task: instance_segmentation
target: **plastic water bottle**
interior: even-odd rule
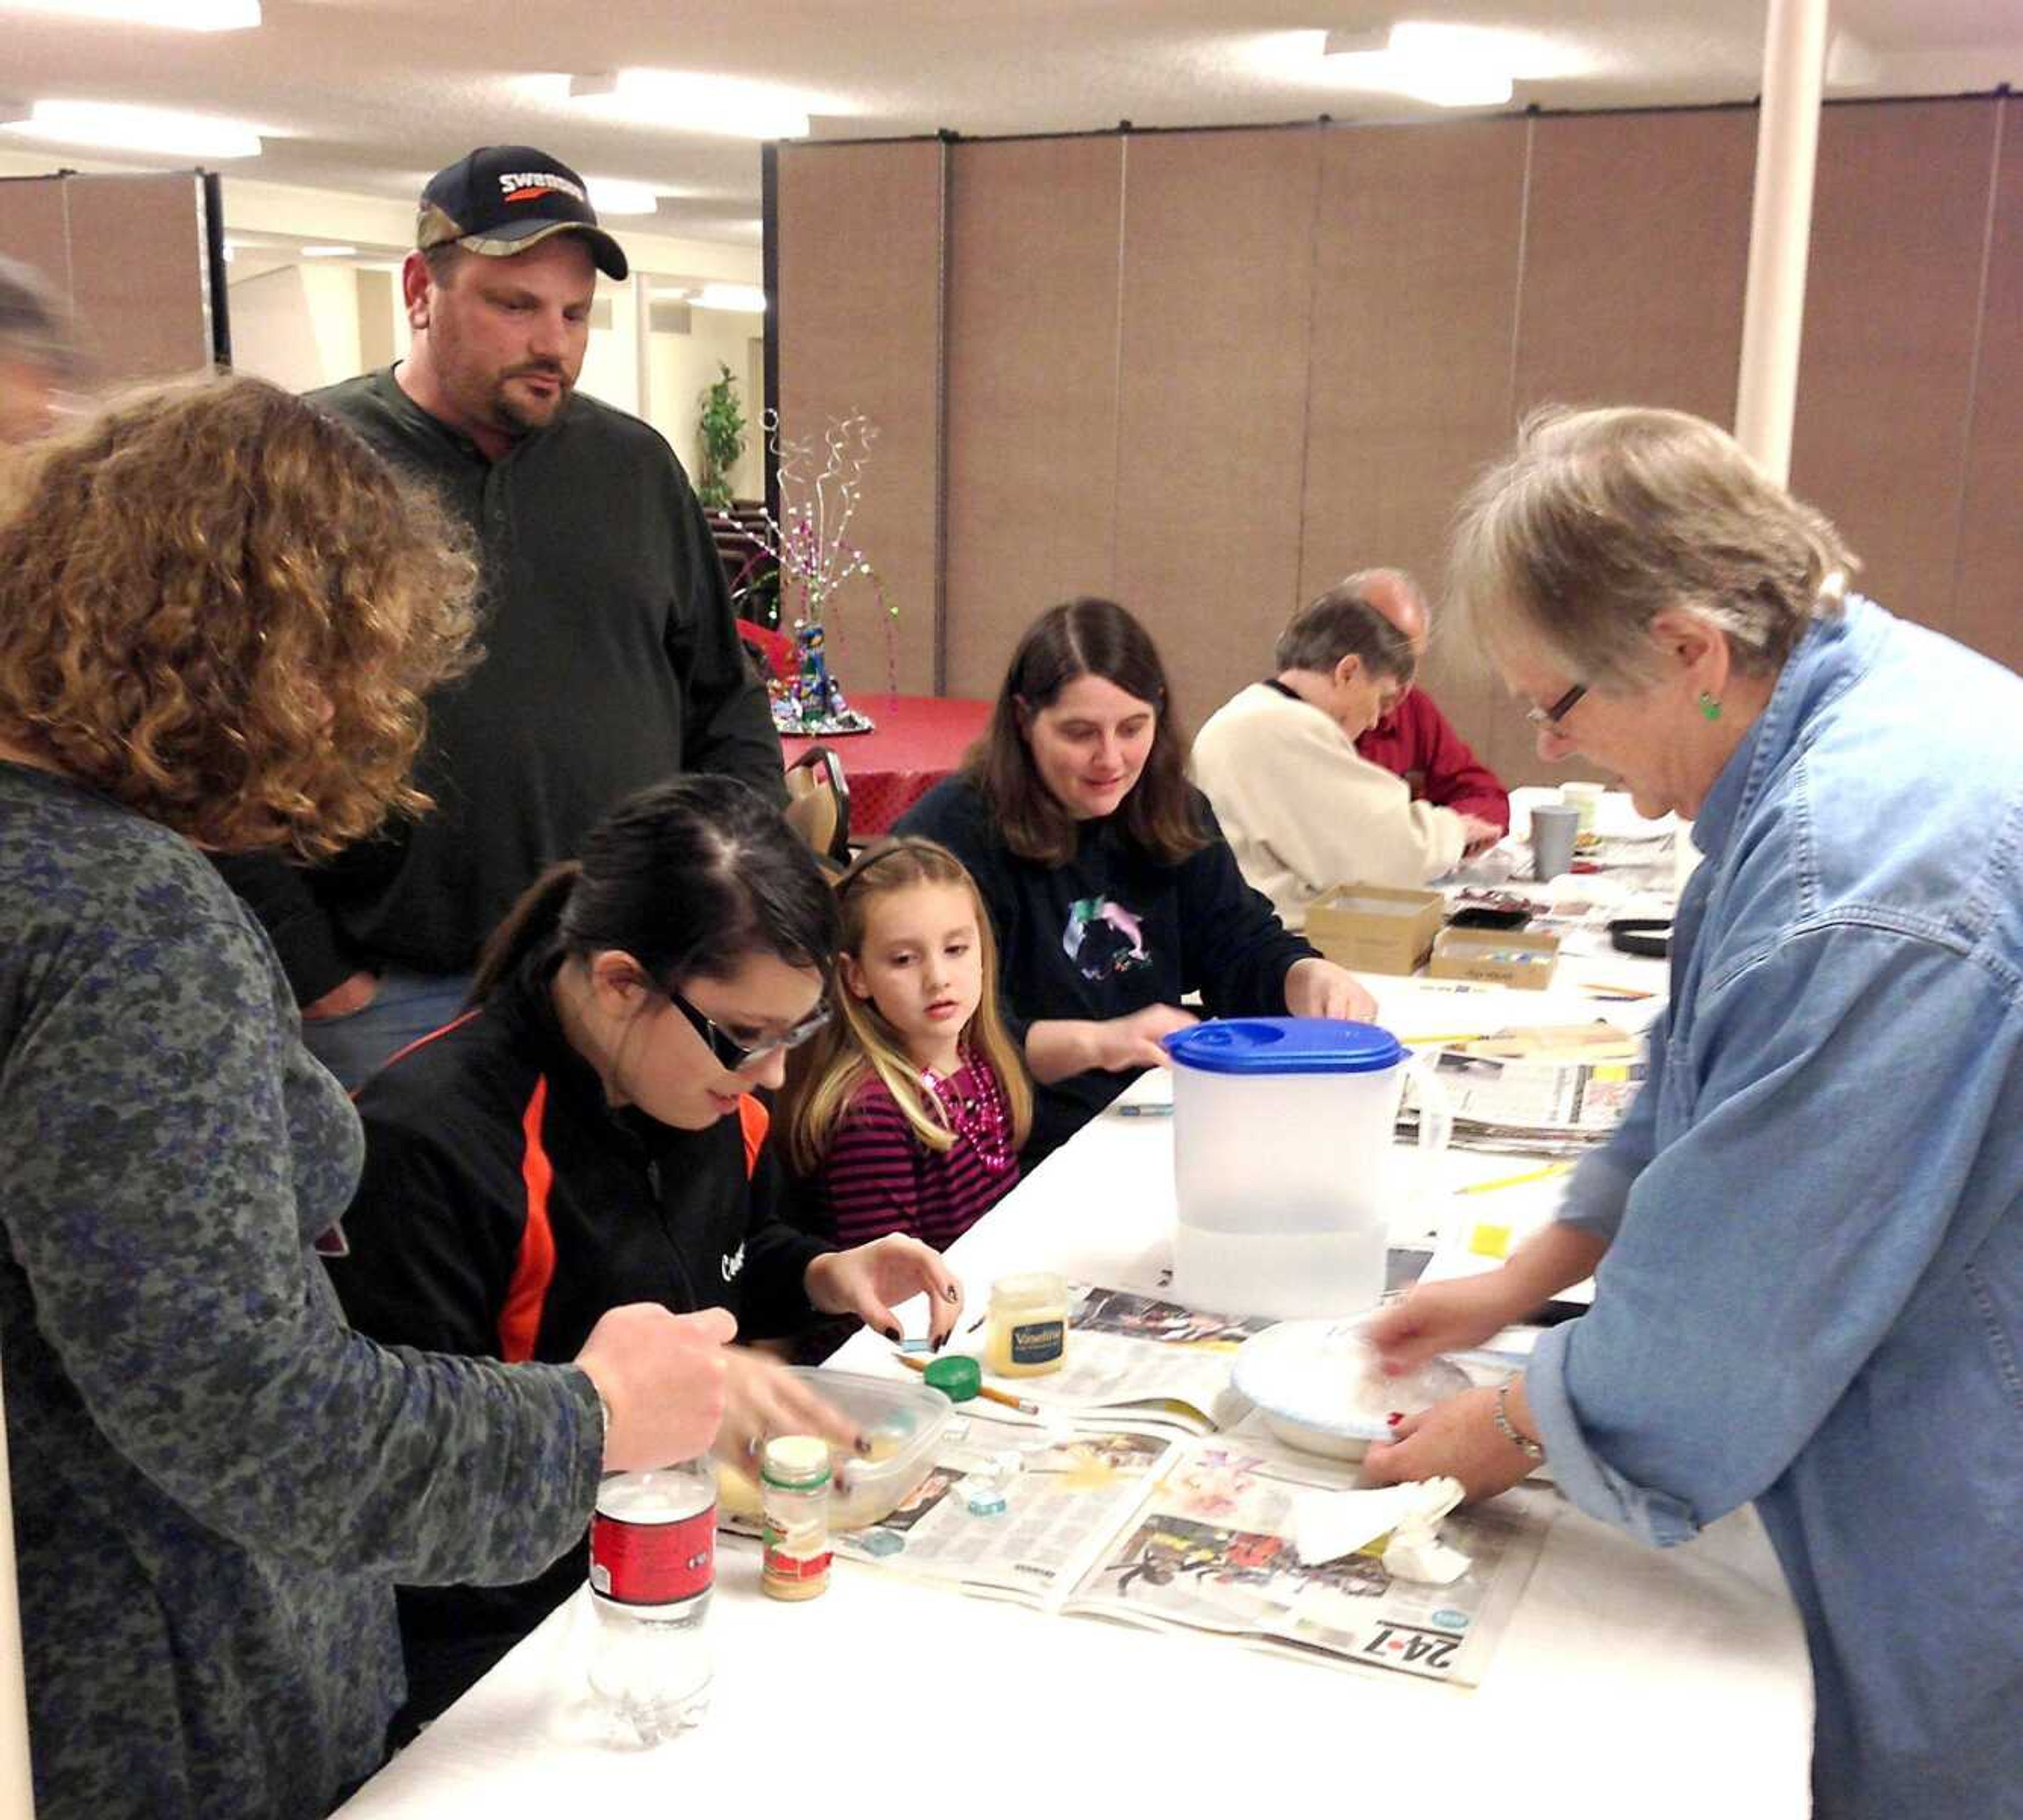
[[[713,1586],[716,1486],[713,1465],[706,1458],[649,1471],[613,1474],[602,1481],[591,1525],[590,1579],[596,1629],[589,1679],[593,1692],[604,1707],[650,1745],[697,1725],[707,1712],[712,1668],[703,1627]]]

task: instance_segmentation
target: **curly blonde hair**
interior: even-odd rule
[[[468,662],[476,577],[466,536],[427,496],[399,479],[350,428],[266,383],[229,376],[141,390],[35,448],[0,472],[0,736],[22,753],[214,851],[279,849],[316,859],[373,830],[390,811],[418,812],[431,804],[407,778],[425,727],[423,694]]]

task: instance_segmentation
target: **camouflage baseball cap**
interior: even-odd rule
[[[616,280],[626,278],[630,267],[616,240],[598,226],[584,181],[569,167],[543,151],[524,145],[480,147],[431,178],[420,199],[416,244],[420,251],[448,243],[488,258],[516,255],[557,233],[577,232],[588,242],[597,269]]]

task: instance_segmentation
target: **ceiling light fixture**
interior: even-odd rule
[[[356,255],[358,250],[355,245],[348,244],[305,244],[299,248],[300,255],[305,258],[346,258]]]
[[[695,308],[763,314],[766,308],[766,294],[760,287],[720,282],[706,283],[699,294],[690,300]]]
[[[30,13],[94,22],[110,22],[200,32],[214,32],[256,28],[263,22],[258,0],[0,0],[0,11]]]
[[[206,116],[120,104],[47,100],[35,101],[27,120],[9,123],[5,131],[57,144],[189,158],[222,159],[260,156],[263,147],[258,133],[243,123]]]
[[[649,185],[618,180],[593,178],[587,180],[591,204],[600,215],[624,216],[650,215],[657,211],[660,198],[656,191]]]
[[[675,71],[630,69],[569,78],[568,99],[580,111],[603,118],[678,132],[767,140],[805,137],[810,133],[810,97],[776,85]]]
[[[1331,63],[1330,74],[1344,79],[1353,87],[1399,94],[1436,106],[1454,108],[1502,105],[1512,101],[1514,88],[1509,62],[1495,32],[1465,27],[1400,22],[1385,32],[1330,32],[1322,50]]]

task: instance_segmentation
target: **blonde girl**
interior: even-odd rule
[[[1033,1100],[1018,1049],[998,1008],[996,950],[990,920],[972,879],[953,854],[933,841],[910,837],[883,841],[861,855],[836,884],[840,917],[839,1016],[792,1061],[785,1115],[792,1164],[813,1182],[819,1215],[839,1243],[850,1247],[891,1232],[910,1233],[939,1249],[961,1235],[1018,1181],[1018,1152],[1030,1133]]]

